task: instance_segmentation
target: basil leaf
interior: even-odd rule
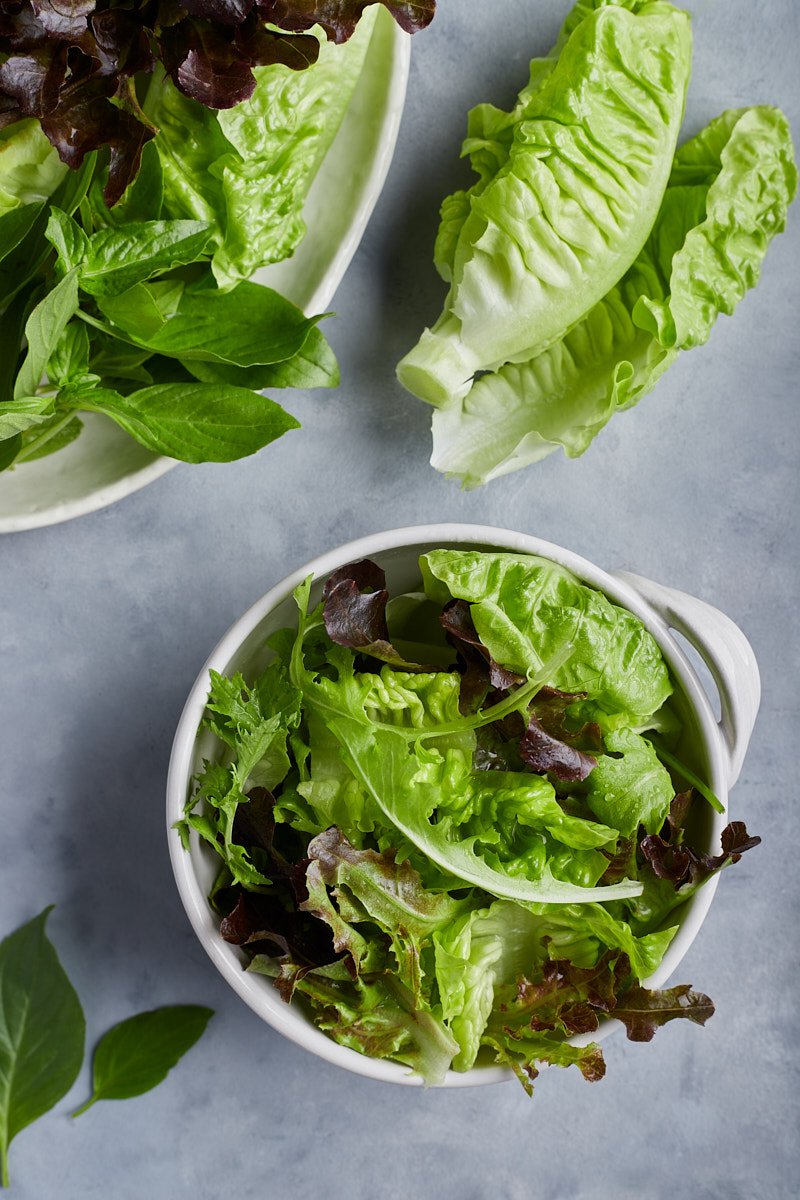
[[[89,240],[86,234],[74,219],[56,207],[52,207],[45,231],[45,237],[55,249],[63,273],[79,266],[85,258],[88,251]]]
[[[40,424],[52,415],[54,403],[53,397],[24,396],[0,405],[0,439],[10,438]]]
[[[88,331],[84,323],[72,321],[64,330],[48,362],[46,370],[48,378],[60,386],[86,375],[89,369],[89,355],[90,351]]]
[[[45,924],[51,908],[47,908],[38,916],[7,937],[0,945],[0,1159],[3,1185],[8,1186],[8,1150],[14,1136],[53,1107],[72,1086],[82,1063],[85,1034],[85,1021],[80,1002],[61,965],[55,950],[45,933]]]
[[[100,310],[121,329],[118,336],[128,336],[136,343],[159,353],[193,362],[221,362],[242,366],[281,362],[293,358],[302,348],[319,318],[306,318],[298,308],[269,288],[243,281],[229,293],[213,289],[185,288],[173,313],[165,313],[156,299],[158,285],[143,286],[135,295],[116,299],[97,297]],[[167,319],[155,330],[155,313]],[[153,303],[148,306],[143,293],[147,292]]]
[[[22,450],[18,457],[19,462],[27,462],[42,458],[62,449],[76,439],[83,429],[83,424],[77,416],[57,412],[45,423],[22,437]]]
[[[25,204],[9,211],[0,218],[0,260],[10,254],[30,231],[44,207],[43,202]]]
[[[32,288],[13,299],[0,320],[0,403],[10,400],[13,394],[13,386],[19,362],[24,328],[28,318],[39,298],[39,288]]]
[[[118,296],[97,297],[99,310],[119,328],[113,329],[103,326],[104,330],[112,336],[128,341],[132,344],[144,343],[161,329],[165,322],[176,313],[186,286],[181,280],[164,280],[148,284],[138,283]],[[132,335],[125,330],[135,330],[137,341]]]
[[[0,472],[8,468],[16,459],[22,447],[22,439],[20,434],[16,434],[0,442]]]
[[[28,344],[28,351],[17,378],[13,393],[15,399],[34,394],[40,385],[47,363],[69,321],[78,309],[78,293],[77,268],[72,268],[33,310],[26,323],[25,334]]]
[[[144,388],[124,396],[109,389],[79,390],[73,394],[61,392],[59,398],[73,407],[101,412],[107,415],[144,446],[157,453],[192,463],[209,461],[226,462],[252,454],[290,429],[299,428],[299,423],[274,402],[251,391],[226,385],[195,383],[167,383]]]
[[[152,383],[152,378],[143,365],[151,357],[149,351],[98,332],[92,337],[91,345],[90,370],[101,377],[132,381],[147,384]]]
[[[199,380],[206,382],[224,382],[256,390],[289,387],[307,389],[337,387],[340,381],[339,367],[335,355],[319,328],[314,326],[299,352],[291,358],[281,362],[250,367],[241,367],[220,363],[211,363],[181,360],[189,371]]]
[[[154,275],[177,266],[197,262],[211,236],[212,226],[204,222],[175,220],[130,223],[117,228],[109,226],[98,231],[89,238],[85,261],[82,268],[80,281],[81,289],[95,296],[117,296]]]
[[[181,1058],[199,1040],[214,1010],[198,1006],[171,1006],[139,1014],[120,1023],[105,1034],[96,1048],[93,1061],[93,1092],[91,1098],[72,1114],[76,1117],[100,1100],[116,1100],[134,1097],[149,1091],[162,1081]]]
[[[45,206],[26,236],[15,249],[0,265],[0,307],[11,299],[35,277],[51,250],[45,236],[50,210]],[[80,169],[68,171],[64,179],[51,197],[51,203],[68,215],[77,209],[89,186],[95,166],[96,152],[86,156]]]

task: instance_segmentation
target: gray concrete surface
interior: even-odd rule
[[[777,1200],[797,1194],[797,861],[798,501],[797,333],[800,208],[768,256],[761,284],[701,349],[685,356],[638,409],[618,418],[581,461],[558,458],[466,495],[429,468],[429,412],[395,385],[392,366],[438,310],[442,289],[430,263],[439,199],[467,176],[457,157],[467,107],[483,98],[506,103],[525,78],[527,57],[547,49],[568,6],[564,0],[442,0],[435,24],[415,45],[407,107],[394,164],[370,228],[339,294],[329,330],[345,379],[339,393],[292,398],[305,429],[239,466],[182,468],[111,509],[62,526],[0,541],[2,741],[0,926],[5,933],[52,902],[51,934],[86,1006],[90,1041],[131,1012],[167,1002],[206,1002],[218,1012],[205,1038],[157,1090],[140,1099],[100,1105],[74,1123],[66,1115],[87,1095],[88,1069],[54,1112],[20,1135],[12,1149],[12,1194],[23,1200],[246,1200],[264,1197],[339,1200],[662,1200]],[[765,699],[732,810],[765,840],[727,876],[680,974],[715,998],[718,1012],[706,1029],[671,1025],[646,1047],[615,1037],[607,1045],[608,1077],[592,1087],[565,1071],[546,1074],[531,1103],[517,1086],[427,1093],[368,1082],[321,1063],[264,1026],[226,987],[193,937],[171,879],[163,826],[164,781],[171,739],[184,697],[207,652],[233,619],[283,574],[323,549],[374,529],[443,519],[513,526],[570,546],[606,567],[626,567],[700,595],[728,612],[750,636],[761,664]],[[692,4],[696,49],[686,125],[689,132],[726,107],[756,102],[780,104],[800,131],[800,9],[795,0],[699,0]]]

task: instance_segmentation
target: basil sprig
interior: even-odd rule
[[[51,906],[0,942],[0,1179],[4,1187],[9,1186],[8,1151],[14,1137],[53,1107],[73,1086],[83,1061],[86,1023],[81,1003],[44,929]],[[169,1006],[125,1019],[100,1040],[94,1055],[92,1097],[73,1115],[77,1115],[101,1099],[121,1099],[141,1095],[156,1086],[199,1039],[213,1013],[210,1009],[197,1006]]]
[[[299,425],[278,403],[258,393],[264,388],[337,386],[339,379],[337,362],[316,322],[273,290],[244,281],[227,292],[217,288],[210,270],[212,226],[202,221],[160,220],[160,179],[139,180],[112,213],[105,209],[92,182],[93,162],[77,178],[73,171],[49,202],[23,205],[0,218],[0,470],[56,450],[80,433],[79,411],[105,414],[150,451],[187,462],[228,461],[250,455]],[[150,155],[150,174],[161,169]]]

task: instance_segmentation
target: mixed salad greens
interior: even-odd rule
[[[372,6],[344,46],[327,41],[319,25],[302,38],[315,46],[315,65],[301,72],[280,63],[253,68],[250,96],[229,110],[216,112],[181,90],[161,67],[152,70],[141,89],[141,112],[159,133],[143,147],[140,171],[112,207],[107,201],[114,154],[87,153],[78,170],[68,170],[34,119],[16,120],[0,131],[0,470],[59,449],[81,433],[80,412],[102,412],[153,452],[190,462],[231,460],[250,454],[299,424],[278,403],[258,393],[263,389],[333,387],[339,383],[339,366],[317,322],[272,290],[248,281],[257,268],[290,257],[305,234],[302,210],[306,195],[338,130],[356,87],[380,9]]]
[[[675,152],[692,61],[689,14],[662,0],[578,0],[549,56],[531,62],[530,79],[510,113],[483,103],[470,112],[464,148],[478,179],[443,202],[434,263],[449,287],[441,316],[398,365],[398,378],[412,392],[434,406],[432,465],[472,487],[534,462],[562,447],[569,457],[580,456],[615,413],[636,405],[681,351],[705,343],[719,313],[731,314],[744,293],[756,284],[769,242],[784,228],[787,208],[797,189],[797,174],[788,122],[780,110],[765,106],[726,111]]]
[[[346,565],[326,579],[319,604],[310,609],[311,577],[295,590],[298,624],[267,639],[274,657],[256,680],[212,674],[205,725],[220,743],[220,752],[205,763],[178,827],[187,850],[192,830],[222,859],[210,896],[224,939],[244,949],[248,970],[270,976],[286,1001],[299,994],[318,1026],[347,1047],[407,1064],[430,1084],[491,1058],[513,1069],[529,1092],[539,1064],[577,1065],[590,1081],[605,1072],[598,1045],[572,1045],[569,1035],[592,1033],[608,1013],[623,1021],[632,1040],[649,1040],[659,1026],[679,1016],[703,1025],[714,1009],[708,998],[683,985],[660,991],[642,985],[658,966],[677,928],[677,908],[713,873],[758,843],[739,821],[726,826],[718,856],[696,850],[694,828],[707,801],[719,806],[709,788],[679,790],[694,773],[680,762],[682,724],[661,650],[637,617],[551,561],[536,557],[464,549],[432,551],[420,557],[421,589],[389,598],[384,571],[369,559]]]
[[[280,64],[299,72],[316,62],[321,50],[317,31],[329,40],[340,44],[352,36],[365,8],[379,2],[408,33],[427,26],[434,14],[436,0],[211,0],[0,0],[0,128],[35,117],[64,164],[79,169],[88,153],[106,147],[111,165],[104,190],[107,203],[113,206],[138,171],[143,147],[157,132],[150,113],[141,105],[141,84],[152,72],[166,73],[184,96],[209,109],[228,109],[251,97],[257,88],[258,67]]]

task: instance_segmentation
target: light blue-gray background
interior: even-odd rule
[[[769,254],[761,283],[701,349],[686,355],[636,411],[620,416],[580,461],[552,457],[532,470],[466,495],[429,468],[428,411],[393,383],[393,365],[437,311],[443,291],[430,263],[439,200],[467,177],[457,158],[467,107],[485,98],[506,105],[525,79],[527,58],[550,48],[567,0],[442,0],[434,26],[416,39],[405,117],[388,183],[326,328],[340,356],[344,383],[337,393],[291,397],[305,429],[241,465],[181,468],[119,505],[66,525],[0,541],[0,661],[3,673],[0,927],[4,933],[53,902],[50,932],[86,1006],[90,1040],[133,1011],[165,1003],[204,1002],[218,1011],[204,1039],[157,1090],[141,1099],[100,1105],[74,1124],[65,1115],[87,1095],[88,1071],[57,1109],[18,1137],[11,1154],[13,1192],[21,1200],[165,1200],[267,1197],[391,1200],[637,1200],[684,1195],[696,1200],[775,1200],[797,1194],[797,748],[798,287],[800,210]],[[367,1082],[317,1060],[264,1026],[224,984],[193,937],[173,885],[165,846],[163,792],[171,738],[187,691],[208,651],[236,616],[285,573],[329,547],[380,528],[440,520],[475,520],[529,531],[573,548],[607,568],[626,567],[694,593],[726,610],[750,636],[761,664],[765,699],[732,810],[765,840],[722,880],[711,914],[679,973],[715,999],[718,1012],[706,1029],[672,1024],[647,1047],[616,1036],[607,1043],[608,1077],[598,1085],[556,1070],[542,1078],[532,1103],[516,1085],[430,1093]],[[696,48],[686,124],[690,133],[725,107],[761,102],[780,104],[800,131],[800,8],[795,0],[699,0],[692,4]]]

